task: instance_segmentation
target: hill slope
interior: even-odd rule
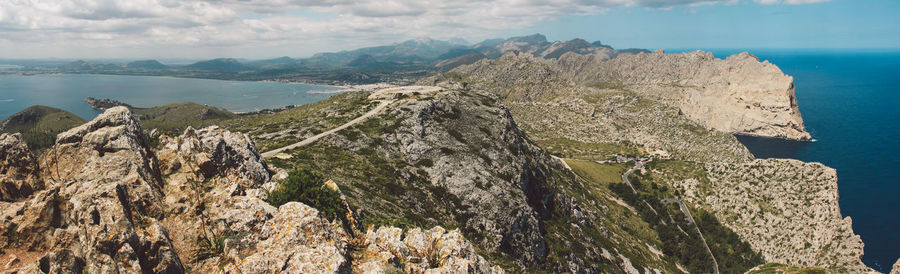
[[[41,150],[50,146],[55,142],[57,134],[81,124],[85,122],[85,120],[65,110],[45,106],[35,105],[14,114],[0,122],[0,133],[8,133],[21,132],[28,145],[31,150]]]

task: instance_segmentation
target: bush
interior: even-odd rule
[[[303,203],[317,209],[323,217],[333,220],[336,218],[345,219],[346,211],[338,192],[326,186],[324,177],[319,173],[305,169],[300,169],[291,171],[288,176],[276,189],[269,193],[267,202],[276,207],[294,201]]]

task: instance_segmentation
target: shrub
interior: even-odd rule
[[[224,232],[220,233],[213,233],[209,236],[205,230],[203,235],[198,236],[197,242],[198,246],[197,253],[195,259],[197,262],[205,260],[211,258],[220,256],[224,254],[225,240],[227,235],[228,234]]]
[[[344,221],[346,210],[338,192],[326,186],[324,177],[319,173],[305,169],[298,169],[290,172],[288,177],[275,189],[270,193],[267,202],[276,207],[293,201],[300,202],[315,208],[325,217],[331,220],[338,218]]]

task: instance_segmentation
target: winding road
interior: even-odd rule
[[[383,89],[374,92],[367,98],[380,102],[376,107],[360,116],[346,123],[298,142],[282,147],[261,153],[262,158],[270,158],[282,152],[296,148],[308,145],[324,137],[332,134],[364,121],[369,118],[377,114],[391,104],[403,100],[397,95],[405,95],[417,93],[420,94],[430,94],[443,90],[439,87],[419,86],[409,86],[405,87],[395,87]]]
[[[695,230],[698,234],[708,253],[712,259],[713,269],[713,274],[719,274],[719,267],[715,257],[705,240],[705,238],[693,218],[689,210],[682,200],[675,198],[667,198],[660,201],[664,204],[678,203],[680,209],[688,218],[688,222],[694,225]],[[636,195],[637,193],[635,189],[628,179],[628,177],[635,171],[642,169],[643,167],[649,160],[645,159],[636,158],[632,160],[635,162],[635,166],[623,173],[622,178],[623,182],[629,186]],[[653,211],[652,207],[648,204],[647,206]]]

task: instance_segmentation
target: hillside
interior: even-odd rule
[[[613,58],[569,54],[557,60],[539,59],[529,55],[508,54],[495,60],[483,60],[422,81],[443,86],[490,91],[502,100],[527,134],[535,138],[539,146],[560,157],[607,161],[612,156],[630,155],[657,159],[642,167],[636,181],[675,189],[675,196],[689,206],[708,212],[745,241],[767,261],[855,272],[871,270],[861,263],[862,242],[850,227],[851,219],[842,217],[837,201],[837,179],[832,169],[820,165],[774,160],[755,160],[731,134],[734,129],[719,127],[696,111],[723,107],[729,111],[726,105],[714,105],[731,96],[748,100],[759,100],[786,107],[747,107],[736,111],[737,116],[750,117],[759,112],[775,112],[760,131],[750,131],[759,135],[805,137],[807,132],[798,133],[797,122],[781,125],[777,117],[800,120],[793,96],[780,96],[794,93],[790,78],[768,64],[742,54],[722,60],[695,53],[667,55],[657,51]],[[697,105],[694,109],[680,108],[667,98],[680,98],[689,88],[670,89],[669,83],[717,82],[732,76],[709,79],[702,75],[724,64],[750,71],[731,84],[692,95]],[[620,191],[621,198],[640,211],[641,201],[628,198],[628,191]],[[774,93],[755,85],[773,85]],[[668,59],[660,62],[635,61],[645,59]],[[696,62],[691,65],[673,65],[681,62]],[[661,209],[650,203],[657,213]],[[755,77],[772,81],[760,82]],[[629,68],[622,62],[636,65]]]
[[[18,132],[22,134],[28,145],[33,150],[42,150],[52,145],[55,141],[57,134],[81,124],[85,122],[85,120],[65,110],[44,106],[37,105],[32,106],[12,115],[0,122],[0,133],[14,133]]]
[[[59,133],[43,152],[33,156],[22,134],[0,134],[0,220],[0,271],[123,272],[235,272],[514,273],[764,273],[786,271],[872,272],[860,261],[864,244],[838,206],[837,171],[821,164],[781,159],[757,159],[732,135],[738,133],[797,139],[808,139],[797,105],[792,78],[773,65],[745,53],[719,60],[704,52],[674,53],[615,50],[601,43],[578,40],[550,43],[542,34],[483,42],[437,54],[447,44],[424,40],[362,50],[318,57],[345,60],[356,68],[339,72],[340,77],[377,81],[385,66],[429,65],[446,71],[427,77],[424,70],[404,76],[418,81],[419,86],[397,86],[338,94],[315,104],[241,114],[189,102],[149,108],[128,108],[117,102],[94,100],[109,108],[94,120]],[[34,127],[55,111],[35,106],[33,113],[14,119],[21,128]],[[304,61],[280,57],[259,63],[259,67]],[[435,62],[423,56],[450,58]]]

